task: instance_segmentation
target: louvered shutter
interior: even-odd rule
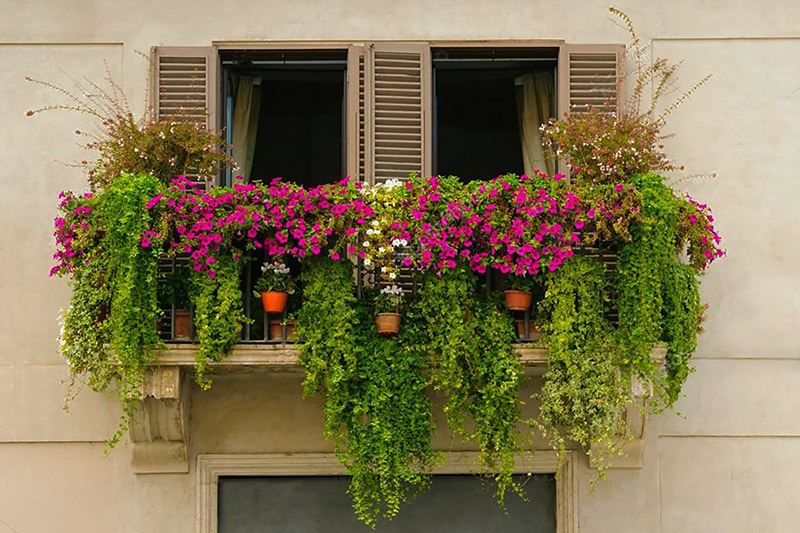
[[[357,145],[357,152],[348,151],[348,170],[350,174],[356,173],[366,183],[378,183],[391,179],[406,179],[412,172],[428,176],[431,172],[432,147],[431,72],[430,47],[425,43],[373,43],[360,48],[352,47],[348,68],[357,70],[358,76],[349,73],[350,86],[348,102],[358,110],[357,114],[349,114],[349,129],[348,142]]]
[[[152,48],[152,62],[153,70],[151,91],[155,116],[161,119],[176,115],[187,116],[209,128],[216,129],[217,87],[217,60],[216,50],[212,47],[178,47],[165,46]]]
[[[182,47],[161,46],[152,48],[151,98],[154,116],[160,120],[175,116],[187,118],[211,129],[217,129],[217,101],[220,96],[218,89],[218,59],[216,50],[212,47]],[[208,187],[214,183],[215,177],[201,177],[192,172],[188,176]]]
[[[624,104],[624,68],[625,46],[614,44],[565,44],[560,47],[558,63],[558,119],[562,118],[569,112],[579,112],[588,110],[588,105],[606,111],[622,111]],[[558,160],[558,171],[569,176],[568,165],[562,160]]]
[[[606,111],[620,111],[624,103],[624,45],[568,44],[561,47],[558,66],[559,74],[559,119],[570,110],[577,112],[587,109],[588,105]]]

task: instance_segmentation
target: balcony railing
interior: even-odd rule
[[[241,287],[245,320],[242,329],[241,344],[278,344],[303,342],[293,335],[294,326],[288,318],[295,315],[302,305],[302,287],[299,278],[299,267],[294,265],[292,271],[298,289],[290,298],[283,313],[279,315],[265,313],[260,299],[254,293],[254,286],[260,271],[260,261],[254,260],[246,263],[243,269]],[[167,343],[193,343],[196,339],[194,328],[194,313],[188,294],[188,283],[175,283],[176,279],[188,279],[189,260],[185,258],[164,259],[160,265],[162,288],[160,302],[163,316],[159,326],[160,337]],[[519,342],[537,342],[541,336],[533,323],[530,310],[522,312],[510,311],[514,316]],[[355,274],[357,296],[362,297],[364,287],[380,285],[371,271],[358,264]],[[500,290],[503,285],[502,275],[489,270],[483,277],[481,285],[488,295]],[[419,287],[413,276],[402,271],[397,283],[408,293],[415,293]]]

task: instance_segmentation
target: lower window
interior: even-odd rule
[[[403,506],[398,516],[391,521],[380,521],[375,530],[379,532],[433,532],[440,533],[497,532],[556,533],[556,483],[552,474],[516,475],[514,480],[522,485],[527,502],[514,494],[507,494],[505,511],[498,505],[493,496],[493,485],[471,475],[435,475],[431,488],[413,501]],[[346,476],[292,476],[226,477],[219,477],[218,528],[219,533],[260,532],[368,532],[373,530],[356,520],[347,491],[349,480]]]

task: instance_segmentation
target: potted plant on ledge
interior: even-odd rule
[[[505,291],[504,290],[507,307],[513,311],[525,311],[530,308],[532,301],[534,290],[538,288],[538,283],[533,277],[523,276],[513,276],[511,280],[511,288]]]
[[[397,334],[399,330],[401,322],[401,315],[399,311],[403,296],[403,290],[396,285],[391,285],[383,288],[377,295],[375,300],[377,313],[376,320],[376,325],[379,333],[385,335],[390,335]]]
[[[290,271],[289,267],[284,263],[279,261],[273,262],[265,262],[261,269],[262,273],[254,287],[254,294],[261,297],[265,313],[282,313],[286,306],[288,295],[294,293],[294,280],[289,276]]]

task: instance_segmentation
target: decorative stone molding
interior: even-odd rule
[[[190,388],[184,384],[184,375],[194,367],[197,350],[196,344],[175,344],[158,354],[160,364],[149,370],[143,389],[144,399],[131,427],[132,453],[132,465],[136,473],[185,473],[189,472],[186,437],[188,432],[188,392]],[[298,362],[299,349],[293,344],[271,344],[253,345],[239,344],[224,361],[210,364],[212,372],[303,372]],[[613,458],[608,468],[642,468],[647,413],[642,407],[652,393],[648,388],[638,387],[643,390],[634,390],[635,403],[626,408],[625,418],[633,438],[622,448],[625,455]],[[516,344],[515,349],[528,374],[541,375],[547,370],[547,350],[526,344]],[[653,358],[663,361],[666,348],[659,346],[653,351]]]
[[[188,432],[187,419],[187,398],[189,387],[184,386],[182,368],[177,365],[163,365],[148,369],[143,389],[143,400],[131,424],[130,433],[132,444],[132,465],[135,473],[188,473],[188,458],[186,437]]]
[[[230,355],[220,362],[210,364],[212,371],[221,372],[240,372],[264,370],[275,371],[303,372],[302,366],[298,362],[299,350],[295,344],[238,344],[232,351]],[[194,367],[197,350],[197,346],[192,344],[173,344],[157,354],[160,365],[190,367]],[[515,349],[525,367],[542,371],[546,370],[547,362],[547,350],[527,344],[515,344]]]
[[[197,456],[196,475],[196,533],[216,533],[218,513],[218,484],[220,476],[297,476],[342,475],[346,472],[333,453],[299,453],[295,454],[202,454]],[[531,454],[522,455],[517,458],[516,467],[518,473],[558,473],[556,480],[556,533],[577,533],[577,487],[575,477],[575,452],[567,451],[560,465],[555,451],[542,451]],[[434,470],[434,474],[475,474],[479,455],[474,452],[450,452],[447,462]]]

